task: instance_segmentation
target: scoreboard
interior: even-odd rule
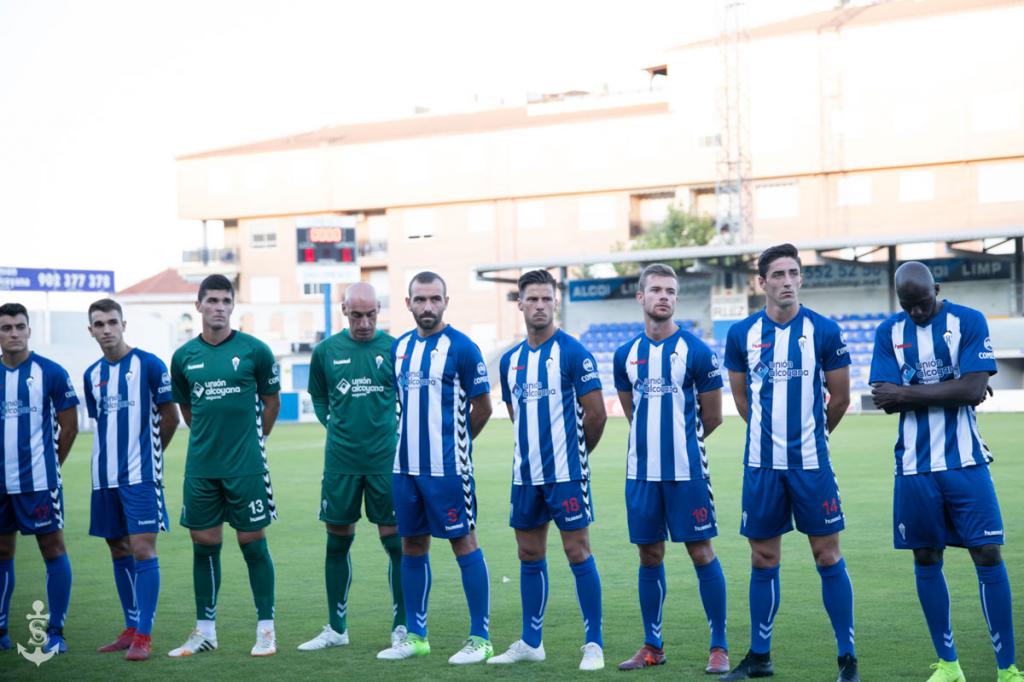
[[[333,225],[318,225],[296,227],[297,263],[301,265],[336,264],[346,264],[355,265],[357,260],[356,228]]]

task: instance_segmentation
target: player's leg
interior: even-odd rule
[[[832,625],[837,645],[837,657],[841,681],[859,680],[854,639],[854,601],[853,586],[840,550],[839,533],[844,529],[844,519],[836,477],[830,467],[816,470],[797,470],[788,472],[787,478],[797,529],[806,534],[820,578],[823,603]]]
[[[63,636],[63,628],[70,600],[72,584],[72,569],[66,553],[63,532],[63,489],[59,486],[53,490],[15,495],[15,509],[20,518],[19,523],[23,532],[34,534],[46,566],[46,589],[50,616],[47,630],[49,638],[43,650],[64,653],[67,649]]]
[[[424,497],[417,480],[421,477],[405,474],[393,474],[392,482],[397,525],[402,544],[401,582],[406,618],[407,637],[404,641],[394,642],[391,647],[378,652],[377,658],[383,660],[398,660],[429,654],[430,648],[427,638],[427,618],[431,577],[429,557],[430,539],[430,525],[427,517]]]
[[[347,621],[347,609],[352,571],[350,551],[354,538],[355,524],[360,517],[361,487],[359,476],[347,475],[325,474],[322,480],[320,516],[326,527],[325,584],[327,599],[328,623],[316,637],[298,646],[300,651],[311,651],[348,644]]]
[[[935,670],[930,682],[955,682],[965,679],[959,664],[952,630],[950,598],[943,572],[943,551],[949,535],[956,531],[949,525],[941,491],[933,474],[923,473],[914,475],[895,477],[893,513],[893,536],[895,549],[909,549],[913,551],[915,580],[918,597],[934,647],[939,660],[931,667]]]
[[[131,552],[135,566],[134,587],[138,611],[137,628],[130,647],[125,655],[126,660],[135,661],[147,660],[151,652],[151,636],[160,590],[160,574],[156,546],[158,532],[167,530],[169,525],[162,485],[148,482],[122,487],[118,489],[124,512]]]
[[[223,539],[223,522],[225,518],[225,502],[219,479],[185,477],[183,484],[183,501],[180,525],[189,529],[193,552],[193,582],[197,625],[184,644],[170,651],[168,655],[172,657],[185,657],[217,648],[216,621],[216,609],[221,580],[221,551]]]
[[[524,661],[543,661],[546,656],[543,646],[543,624],[548,595],[549,584],[546,559],[547,535],[550,517],[544,498],[542,486],[526,485],[512,485],[511,489],[509,525],[514,529],[520,563],[520,592],[522,612],[521,638],[510,645],[507,651],[488,660],[488,664],[508,664]]]
[[[742,495],[741,534],[747,537],[751,550],[751,574],[749,588],[749,608],[751,625],[750,648],[747,654],[734,670],[718,678],[724,681],[739,680],[774,674],[770,654],[774,620],[780,604],[781,588],[779,573],[781,554],[781,536],[792,529],[792,512],[787,490],[782,477],[787,472],[745,466]]]
[[[0,492],[0,650],[10,649],[12,645],[8,632],[10,604],[15,585],[14,559],[16,546],[16,537],[17,525],[9,495]]]
[[[128,649],[135,634],[138,620],[138,608],[136,602],[135,579],[135,562],[133,558],[123,511],[117,489],[92,490],[89,535],[105,539],[111,555],[115,588],[121,605],[124,618],[124,629],[114,641],[97,649],[101,653],[120,651]]]
[[[489,578],[487,566],[482,549],[478,545],[475,530],[475,514],[476,510],[475,483],[472,477],[447,476],[433,479],[430,483],[431,492],[428,499],[427,512],[433,536],[448,539],[460,569],[461,579],[470,617],[469,635],[463,647],[448,659],[450,664],[469,664],[482,662],[494,655],[489,633],[490,601]]]
[[[247,567],[250,586],[257,613],[256,642],[251,651],[252,656],[269,656],[276,653],[276,634],[274,620],[275,596],[275,569],[269,550],[265,531],[275,517],[269,474],[230,478],[222,481],[227,509],[227,520],[236,532],[237,540]]]
[[[640,562],[638,573],[638,591],[644,634],[644,644],[632,657],[620,663],[618,669],[623,670],[637,669],[665,663],[662,634],[663,608],[667,592],[663,562],[667,535],[666,513],[661,482],[626,479],[625,498],[630,542],[638,547]]]
[[[1015,645],[1012,615],[1012,598],[1010,585],[1000,548],[1004,539],[1002,518],[988,466],[973,466],[961,470],[947,471],[936,475],[947,503],[951,520],[963,545],[969,549],[979,582],[979,593],[999,672],[999,680],[1021,680],[1021,674],[1015,666]]]
[[[599,572],[589,544],[589,526],[594,518],[589,480],[550,484],[544,487],[549,513],[560,531],[564,551],[575,579],[576,593],[584,624],[584,636],[583,655],[579,668],[586,671],[604,669],[602,621],[602,590]]]
[[[405,623],[406,617],[402,592],[401,573],[401,540],[398,533],[391,474],[372,474],[363,477],[365,492],[365,504],[367,519],[378,527],[379,539],[389,559],[388,579],[393,609],[393,617],[391,627],[393,643],[403,640],[407,634]]]

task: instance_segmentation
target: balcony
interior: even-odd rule
[[[358,247],[360,266],[365,267],[385,267],[387,264],[388,250],[388,240],[364,240],[359,242]]]
[[[189,281],[199,281],[211,274],[221,274],[229,278],[233,278],[237,276],[240,270],[238,250],[233,248],[201,248],[182,251],[182,266],[179,271],[183,278]]]

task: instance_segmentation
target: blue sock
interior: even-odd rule
[[[662,615],[667,587],[665,577],[664,565],[660,564],[654,567],[640,566],[638,574],[638,593],[643,623],[645,643],[659,649],[663,648],[662,629]]]
[[[489,640],[489,615],[490,607],[489,576],[482,549],[478,548],[471,553],[461,556],[457,556],[457,562],[460,567],[463,587],[470,613],[470,635]]]
[[[69,604],[72,584],[72,573],[71,566],[66,553],[54,559],[45,561],[47,574],[46,587],[49,612],[50,610],[48,631],[58,630],[63,628]]]
[[[135,562],[133,556],[128,556],[112,559],[115,584],[124,615],[125,628],[133,628],[138,626],[139,613],[135,582]]]
[[[853,611],[854,599],[852,583],[847,572],[844,558],[840,558],[839,562],[827,567],[817,566],[820,577],[823,602],[833,628],[838,648],[838,656],[850,655],[855,657],[854,638],[854,615]]]
[[[602,621],[601,585],[595,559],[591,556],[586,560],[577,564],[569,564],[575,577],[577,597],[583,617],[586,643],[594,642],[603,647]]]
[[[544,615],[548,596],[548,577],[546,560],[542,559],[538,561],[521,561],[520,586],[522,609],[522,630],[521,639],[530,646],[536,648],[542,643]]]
[[[154,558],[141,561],[135,563],[136,578],[135,582],[138,604],[139,617],[137,627],[137,633],[141,634],[150,635],[156,611],[160,587],[160,576],[158,558]]]
[[[753,653],[766,654],[771,651],[771,641],[774,619],[779,607],[780,595],[779,565],[771,568],[764,569],[752,567],[749,591],[749,604],[751,623],[751,642],[750,649]]]
[[[428,602],[431,583],[431,575],[429,559],[429,553],[422,556],[411,556],[403,554],[401,577],[402,581],[403,599],[407,616],[407,628],[409,633],[427,638],[427,620]]]
[[[8,622],[8,618],[11,599],[15,585],[15,579],[14,562],[11,558],[10,560],[0,560],[0,631],[8,631],[9,627]]]
[[[918,597],[935,650],[940,659],[948,661],[956,661],[957,657],[950,616],[950,599],[947,585],[942,571],[943,561],[926,565],[915,563],[914,567]]]
[[[1001,562],[993,566],[975,566],[979,582],[980,595],[984,614],[995,653],[998,668],[1003,669],[1015,663],[1015,647],[1011,603],[1011,590],[1004,562]]]
[[[727,603],[726,594],[726,580],[719,561],[716,556],[710,563],[695,567],[699,583],[699,592],[710,629],[710,648],[720,648],[728,651],[726,632]]]

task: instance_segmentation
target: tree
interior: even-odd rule
[[[669,207],[669,213],[663,221],[654,225],[635,238],[629,250],[634,251],[692,246],[702,246],[708,244],[716,234],[714,219],[708,216],[701,216]],[[620,275],[638,274],[640,267],[638,263],[621,263],[614,266]],[[667,262],[680,271],[689,266],[689,261],[676,260]],[[623,244],[616,244],[616,250],[623,251]]]

